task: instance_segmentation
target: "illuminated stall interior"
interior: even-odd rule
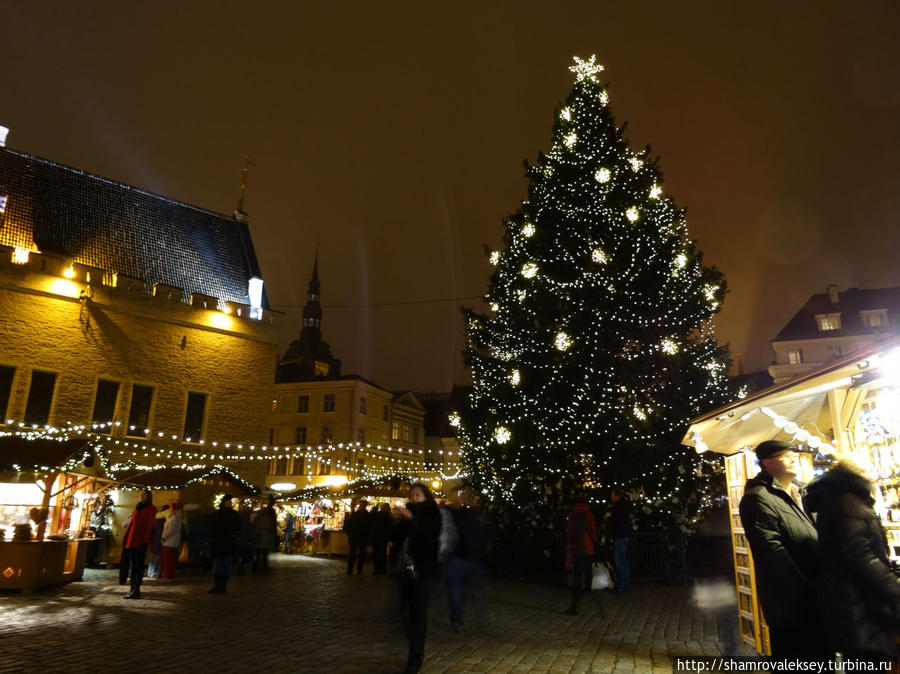
[[[804,474],[799,479],[806,481],[821,473],[838,457],[848,457],[866,468],[875,482],[876,509],[886,530],[891,558],[900,561],[900,403],[900,340],[896,338],[841,359],[789,381],[760,391],[693,420],[683,442],[700,452],[711,451],[724,455],[730,514],[741,639],[761,653],[769,653],[768,630],[757,600],[753,561],[741,525],[738,508],[746,480],[759,472],[753,449],[762,441],[773,439],[789,441],[806,450]]]

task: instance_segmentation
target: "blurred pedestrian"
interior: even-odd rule
[[[486,537],[484,528],[476,512],[469,507],[451,507],[449,511],[453,517],[456,535],[455,545],[444,560],[444,568],[448,589],[449,618],[451,630],[457,631],[461,629],[463,621],[462,603],[464,587],[468,586],[475,601],[476,609],[481,612],[484,608],[483,587],[483,561],[486,551]]]
[[[128,583],[130,568],[130,558],[128,553],[128,549],[125,544],[132,521],[132,517],[130,514],[122,524],[123,531],[121,551],[119,565],[119,585],[127,585]]]
[[[253,547],[254,531],[253,512],[251,504],[246,501],[240,503],[239,512],[239,517],[241,524],[241,529],[237,541],[238,552],[237,556],[238,564],[238,575],[242,575],[246,572],[246,567],[253,562],[254,552]]]
[[[571,603],[566,613],[573,615],[578,614],[578,605],[581,595],[590,591],[592,576],[592,562],[594,557],[595,549],[599,544],[596,527],[595,519],[584,497],[579,497],[575,502],[573,509],[568,519],[566,531],[566,563],[567,579],[572,594]]]
[[[164,504],[158,511],[155,519],[150,543],[148,547],[149,557],[147,572],[147,577],[156,579],[160,578],[162,569],[161,559],[162,555],[162,535],[169,506]]]
[[[126,534],[124,545],[128,550],[131,581],[130,591],[123,597],[127,599],[141,599],[141,594],[140,590],[142,582],[147,551],[153,532],[153,528],[156,517],[156,508],[152,504],[152,493],[146,488],[141,494],[140,500],[131,516],[131,525]]]
[[[288,510],[285,519],[283,541],[283,550],[284,554],[291,554],[292,550],[292,544],[296,518],[294,514]]]
[[[392,521],[389,504],[383,503],[372,511],[372,554],[374,570],[373,574],[385,574],[387,570],[387,546],[390,539],[392,526]]]
[[[610,496],[611,508],[604,516],[608,533],[613,542],[613,562],[615,574],[615,592],[623,592],[630,589],[630,571],[628,555],[628,546],[632,514],[631,503],[623,488],[613,488]]]
[[[232,498],[231,494],[225,494],[213,518],[211,530],[211,551],[213,558],[214,587],[210,589],[208,593],[225,593],[230,571],[231,560],[237,551],[237,540],[241,527],[239,515],[233,509]]]
[[[439,574],[438,551],[441,526],[441,515],[433,495],[426,485],[417,482],[410,488],[409,501],[405,508],[393,508],[392,513],[399,519],[403,538],[397,557],[398,566],[395,575],[398,582],[401,613],[409,643],[408,657],[404,674],[414,674],[419,671],[423,663],[427,628],[427,613],[429,600],[433,585]]]
[[[278,539],[277,532],[277,517],[274,507],[276,500],[274,496],[270,496],[267,505],[255,513],[253,542],[254,550],[254,559],[252,568],[253,572],[269,573],[269,553],[274,547]]]
[[[351,514],[348,526],[349,550],[346,574],[353,574],[354,561],[357,563],[357,573],[361,575],[364,565],[366,549],[368,547],[372,531],[372,516],[367,510],[367,501],[363,499],[358,502],[357,510]]]
[[[182,543],[183,513],[180,500],[171,503],[170,513],[165,522],[161,538],[162,548],[162,579],[173,579],[177,568],[179,551]]]
[[[832,469],[809,485],[805,502],[811,512],[818,513],[816,527],[819,533],[818,548],[821,565],[817,580],[820,614],[832,652],[841,652],[845,660],[882,661],[900,656],[897,639],[900,635],[900,579],[891,568],[884,530],[874,508],[873,484],[864,469],[849,460],[842,460]]]

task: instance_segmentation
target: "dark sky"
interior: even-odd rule
[[[829,285],[899,286],[900,214],[900,3],[894,2],[523,2],[383,3],[123,2],[43,3],[0,0],[4,36],[0,44],[0,124],[10,127],[9,146],[227,214],[237,202],[244,153],[253,159],[246,205],[272,305],[302,305],[318,234],[324,305],[366,304],[482,295],[490,272],[481,244],[500,245],[502,219],[526,196],[522,162],[549,148],[554,107],[571,89],[571,55],[597,56],[611,85],[611,108],[635,149],[648,144],[660,155],[667,193],[688,210],[688,227],[709,262],[723,269],[731,289],[718,323],[718,339],[729,342],[748,370],[765,366],[772,357],[768,343],[807,297]],[[458,303],[326,310],[322,329],[347,372],[357,372],[391,389],[444,390],[465,379]],[[299,332],[299,309],[286,308],[284,345]]]

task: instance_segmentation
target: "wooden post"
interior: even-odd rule
[[[49,510],[49,506],[52,490],[59,473],[51,473],[44,478],[43,498],[42,499],[41,509],[47,511],[47,517],[38,524],[36,537],[38,541],[42,541],[46,530],[47,519],[50,517]]]

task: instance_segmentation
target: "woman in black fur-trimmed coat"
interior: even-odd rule
[[[880,659],[898,656],[896,637],[900,632],[900,580],[890,565],[884,531],[874,510],[873,485],[852,462],[840,462],[837,466],[810,484],[807,490],[806,504],[809,510],[818,514],[816,525],[819,533],[819,552],[821,563],[818,579],[818,598],[820,613],[832,650],[852,659]]]

